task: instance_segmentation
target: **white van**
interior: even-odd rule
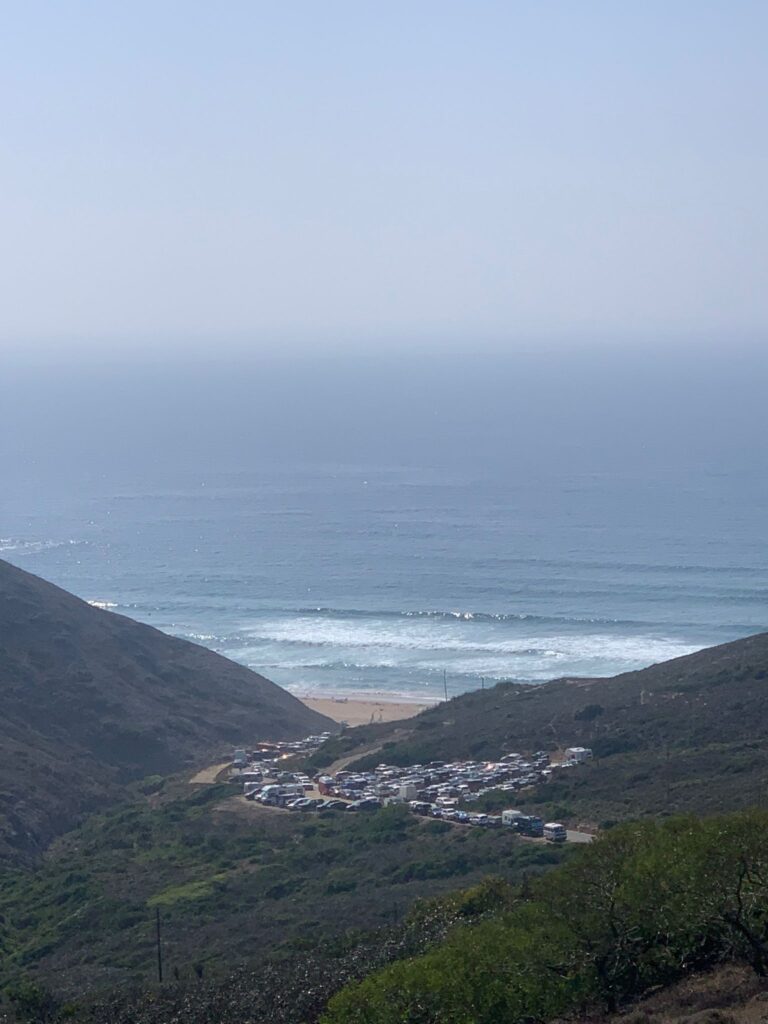
[[[543,834],[545,839],[551,842],[565,842],[567,839],[567,832],[563,824],[551,822],[544,824],[544,830]]]

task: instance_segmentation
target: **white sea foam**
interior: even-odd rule
[[[405,623],[395,626],[389,621],[363,623],[352,620],[345,622],[301,617],[292,619],[272,620],[260,623],[244,631],[254,641],[305,647],[423,652],[469,653],[548,658],[567,657],[642,660],[664,660],[692,652],[699,648],[674,638],[652,635],[637,635],[594,633],[564,634],[528,633],[522,636],[502,638],[490,638],[502,630],[477,627],[472,634],[452,629],[448,623],[436,622]]]
[[[42,539],[28,539],[7,537],[0,539],[0,552],[12,553],[24,555],[39,553],[43,551],[63,547],[80,545],[88,542],[72,539],[64,540]]]
[[[312,673],[359,680],[379,673],[382,679],[391,674],[413,678],[424,677],[432,686],[445,669],[451,676],[522,680],[536,682],[564,675],[610,675],[691,653],[700,647],[673,637],[649,633],[604,632],[552,633],[526,629],[526,624],[518,621],[513,628],[510,622],[449,622],[439,619],[402,620],[353,618],[349,619],[304,615],[257,622],[242,630],[242,642],[226,648],[226,653],[268,673],[287,673],[292,680],[310,681]]]
[[[118,603],[102,600],[88,600],[88,604],[92,606],[103,610],[107,610],[118,607]]]

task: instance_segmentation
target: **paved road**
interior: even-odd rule
[[[239,804],[249,806],[258,811],[276,811],[280,813],[291,813],[284,808],[262,805],[257,801],[247,800],[242,794],[234,797]],[[580,844],[591,843],[595,837],[591,834],[569,830],[567,834],[567,841]],[[525,841],[544,845],[548,842],[542,838],[536,838],[520,836]],[[457,828],[468,828],[470,823],[450,821],[449,823]],[[321,796],[316,789],[305,793],[306,797],[317,798]],[[428,816],[417,816],[417,819],[425,824],[435,820]],[[510,830],[510,835],[517,835]]]
[[[595,837],[591,834],[569,830],[567,832],[567,841],[575,843],[591,843]]]

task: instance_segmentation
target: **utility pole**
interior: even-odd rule
[[[481,677],[481,689],[484,690],[485,688],[485,677]]]
[[[448,702],[447,679],[446,671],[444,668],[443,673],[444,683],[444,687],[445,701]]]
[[[158,982],[162,984],[163,980],[163,968],[162,957],[161,934],[160,909],[158,905],[156,908],[156,934],[157,956],[157,960]]]

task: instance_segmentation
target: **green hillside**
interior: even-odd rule
[[[693,972],[729,963],[748,965],[760,979],[768,974],[768,815],[763,812],[746,812],[702,821],[689,817],[617,828],[524,891],[515,893],[490,919],[459,925],[423,956],[399,961],[333,997],[323,1024],[401,1024],[404,1020],[424,1024],[519,1024],[590,1016],[615,1009],[642,994],[671,984]]]
[[[356,768],[381,763],[406,764],[457,758],[495,759],[506,752],[545,749],[554,753],[574,744],[593,748],[595,763],[556,776],[557,781],[515,798],[515,804],[538,806],[544,816],[597,824],[633,817],[691,811],[702,813],[768,804],[768,634],[764,633],[609,679],[564,679],[536,686],[505,684],[457,697],[406,721],[356,728],[322,748],[312,762],[319,767],[343,756]]]
[[[513,881],[546,869],[569,852],[527,843],[505,832],[457,827],[415,817],[402,808],[391,807],[374,814],[301,815],[248,802],[225,785],[197,787],[168,783],[157,791],[90,821],[55,844],[37,870],[5,870],[0,876],[0,987],[24,976],[69,997],[88,989],[152,980],[155,970],[154,922],[157,908],[161,914],[168,974],[175,968],[188,977],[197,963],[211,970],[269,955],[287,956],[398,924],[418,899],[461,889],[491,874]]]

